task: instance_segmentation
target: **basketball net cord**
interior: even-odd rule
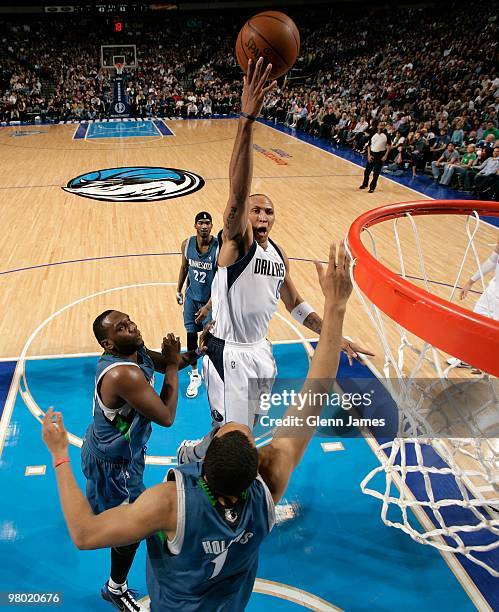
[[[442,551],[461,554],[486,570],[493,576],[499,577],[499,567],[494,567],[491,551],[499,547],[499,442],[498,438],[499,408],[496,379],[485,372],[474,378],[449,378],[449,373],[461,363],[457,358],[447,366],[438,350],[425,340],[419,347],[410,340],[407,330],[381,313],[379,309],[366,298],[355,281],[353,272],[355,264],[353,258],[350,271],[354,289],[378,335],[385,355],[382,378],[378,376],[398,407],[399,437],[380,445],[377,452],[380,465],[367,474],[360,485],[362,492],[382,501],[381,518],[386,525],[400,529],[417,542],[433,546]],[[480,216],[475,212],[466,219],[467,245],[448,299],[453,300],[468,254],[472,253],[479,270],[481,266],[474,240],[480,225]],[[406,213],[415,241],[419,271],[425,289],[431,292],[417,226],[411,214]],[[394,219],[393,229],[400,269],[399,276],[408,280],[399,231],[399,219]],[[373,256],[378,259],[375,236],[368,229],[364,228],[370,238]],[[398,344],[392,351],[386,326],[391,330],[391,338],[398,336]],[[421,520],[417,527],[409,509]],[[419,491],[417,499],[412,489],[416,485]],[[482,288],[485,292],[484,278],[480,271]],[[428,379],[428,366],[435,377]],[[460,437],[448,437],[450,433]]]

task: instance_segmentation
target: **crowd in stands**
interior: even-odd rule
[[[421,9],[401,4],[391,9],[342,5],[341,13],[335,6],[290,10],[300,28],[302,39],[301,55],[293,71],[266,100],[262,115],[267,118],[364,154],[370,134],[380,121],[387,124],[392,144],[384,171],[392,174],[428,172],[440,183],[470,190],[475,174],[484,170],[497,174],[494,147],[499,140],[498,118],[499,94],[499,28],[494,3],[482,1],[473,4],[441,2]],[[5,22],[0,26],[3,48],[0,69],[0,121],[40,119],[51,121],[105,118],[112,99],[113,75],[100,67],[100,44],[137,44],[138,69],[125,72],[126,89],[133,114],[140,117],[155,116],[199,117],[238,112],[241,79],[232,48],[243,18],[239,12],[203,12],[194,17],[188,13],[162,14],[160,19],[139,18],[120,39],[106,34],[107,23],[89,19],[87,23],[63,19]]]
[[[202,68],[204,58],[220,59],[226,74],[228,65],[233,73],[229,81],[235,83],[240,73],[233,58],[227,56],[227,36],[233,34],[234,28],[228,27],[221,15],[211,16],[202,21],[168,13],[167,18],[161,13],[161,19],[142,18],[129,25],[129,31],[119,36],[111,31],[111,25],[105,19],[66,17],[39,20],[17,17],[15,21],[0,23],[2,46],[0,58],[0,121],[29,121],[38,117],[43,121],[62,121],[106,118],[113,95],[114,71],[101,68],[101,45],[137,45],[137,68],[133,70],[125,68],[126,91],[133,114],[137,116],[180,115],[220,112],[227,113],[232,110],[239,96],[238,91],[225,82],[209,82],[213,71],[209,66],[203,72],[202,83],[209,83],[200,94],[196,74]],[[222,58],[219,49],[224,49]]]

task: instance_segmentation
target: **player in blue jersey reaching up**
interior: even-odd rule
[[[145,464],[145,447],[152,431],[151,422],[167,427],[171,426],[175,418],[178,396],[178,369],[196,361],[196,352],[179,356],[180,341],[171,334],[164,338],[161,353],[147,349],[137,326],[127,314],[114,310],[107,310],[96,318],[93,325],[94,335],[104,351],[97,363],[93,405],[93,420],[86,433],[81,453],[82,470],[87,480],[86,492],[88,501],[93,511],[97,514],[118,506],[134,502],[144,490],[143,475]],[[141,610],[127,586],[127,576],[131,566],[140,540],[128,542],[126,546],[111,547],[111,576],[102,589],[102,597],[121,610]],[[153,387],[155,371],[166,375],[159,396]]]
[[[169,470],[164,482],[145,491],[133,504],[120,506],[95,515],[75,481],[68,458],[68,439],[61,414],[48,410],[44,418],[42,436],[53,458],[62,510],[72,539],[80,549],[90,549],[127,545],[148,536],[147,580],[152,612],[231,612],[244,610],[252,591],[258,565],[259,548],[275,523],[275,506],[284,494],[293,471],[300,461],[315,430],[313,424],[321,413],[322,404],[313,400],[332,392],[339,361],[343,323],[347,302],[352,289],[349,271],[350,262],[343,244],[339,249],[337,261],[335,245],[331,245],[328,270],[317,264],[318,275],[325,301],[320,337],[301,394],[306,400],[303,407],[291,406],[283,417],[294,426],[278,428],[271,444],[257,450],[251,430],[247,426],[234,422],[225,424],[217,430],[202,461],[190,463]]]
[[[218,239],[211,234],[213,226],[211,214],[203,210],[196,215],[194,226],[197,234],[183,241],[181,248],[182,258],[178,281],[176,298],[179,305],[183,305],[184,324],[187,334],[187,350],[191,351],[196,349],[198,345],[198,333],[210,322],[210,311],[205,305],[210,300],[211,288],[216,266],[216,259],[218,248]],[[197,368],[197,363],[193,363],[190,375],[190,380],[186,393],[187,398],[195,398],[202,380]],[[184,296],[181,290],[187,278],[187,288]]]

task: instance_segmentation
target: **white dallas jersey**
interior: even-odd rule
[[[268,325],[276,309],[286,272],[283,257],[274,243],[269,240],[265,250],[255,240],[246,255],[228,267],[218,267],[211,287],[212,303],[212,318],[216,321],[212,331],[213,335],[228,342],[241,343],[254,343],[264,339],[268,331]]]

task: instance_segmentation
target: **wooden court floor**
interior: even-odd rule
[[[199,210],[209,210],[213,215],[215,231],[220,228],[228,191],[228,168],[237,122],[228,120],[165,121],[174,135],[166,137],[73,140],[77,125],[67,125],[0,128],[0,203],[4,229],[0,236],[0,359],[17,359],[33,336],[27,356],[72,355],[99,351],[92,333],[92,321],[103,309],[114,308],[128,312],[140,327],[147,345],[157,348],[165,332],[174,331],[185,341],[181,310],[175,299],[182,241],[193,232],[193,218]],[[358,191],[363,168],[265,125],[255,125],[254,178],[251,191],[267,194],[275,204],[276,220],[271,236],[289,255],[293,277],[303,297],[321,312],[323,302],[312,261],[326,259],[330,241],[344,238],[352,221],[360,214],[382,204],[425,199],[423,195],[382,177],[374,194]],[[157,166],[187,170],[204,177],[205,187],[185,197],[150,203],[114,203],[82,198],[61,189],[75,176],[100,169],[133,166]],[[449,297],[466,243],[465,218],[449,216],[427,217],[416,219],[432,289],[442,297]],[[344,333],[376,352],[373,365],[381,370],[384,358],[378,338],[355,294],[349,304]],[[400,268],[391,224],[382,224],[373,229],[380,258],[385,265],[398,272]],[[314,335],[304,328],[298,329],[282,305],[270,325],[270,340],[297,340],[300,333],[307,337]],[[400,228],[407,274],[421,285],[416,243],[408,222],[401,222]],[[497,238],[497,229],[482,223],[475,242],[480,259],[486,258]],[[471,257],[466,262],[461,280],[465,280],[477,269]],[[478,294],[470,294],[464,305],[472,309]]]
[[[69,304],[88,297],[52,319],[36,337],[27,356],[84,353],[98,350],[90,327],[95,316],[107,307],[125,310],[138,323],[149,346],[158,346],[163,335],[171,330],[184,337],[181,312],[174,298],[180,258],[178,254],[182,240],[193,232],[193,218],[200,209],[212,212],[215,230],[220,227],[228,192],[228,166],[237,123],[227,120],[166,121],[174,136],[162,137],[85,140],[73,140],[76,125],[36,126],[21,129],[32,134],[12,137],[20,128],[0,127],[0,204],[4,228],[0,236],[0,305],[3,315],[0,321],[0,357],[18,357],[29,337],[41,323]],[[276,220],[272,236],[292,260],[292,275],[304,298],[321,311],[322,299],[312,260],[326,258],[330,241],[343,239],[352,221],[361,213],[382,204],[422,199],[422,195],[382,177],[374,194],[359,191],[362,168],[262,124],[255,125],[254,177],[251,191],[268,194],[275,206]],[[205,187],[189,196],[152,203],[113,203],[81,198],[62,189],[74,176],[94,170],[124,166],[161,166],[189,170],[204,177]],[[418,218],[427,268],[437,294],[447,297],[455,278],[465,243],[464,218],[443,217]],[[344,333],[374,349],[381,364],[381,353],[376,336],[357,298],[351,298]],[[383,225],[376,229],[378,247],[383,262],[398,271],[398,261],[391,227]],[[279,311],[283,318],[274,318],[270,330],[270,340],[296,339],[296,331],[285,322],[291,320],[281,303]],[[401,228],[408,271],[418,278],[415,242],[408,227]],[[498,230],[483,224],[476,242],[481,258],[487,255]],[[464,268],[464,280],[475,270],[472,259]],[[477,296],[470,295],[465,304],[471,309]],[[108,289],[126,287],[113,292]]]

